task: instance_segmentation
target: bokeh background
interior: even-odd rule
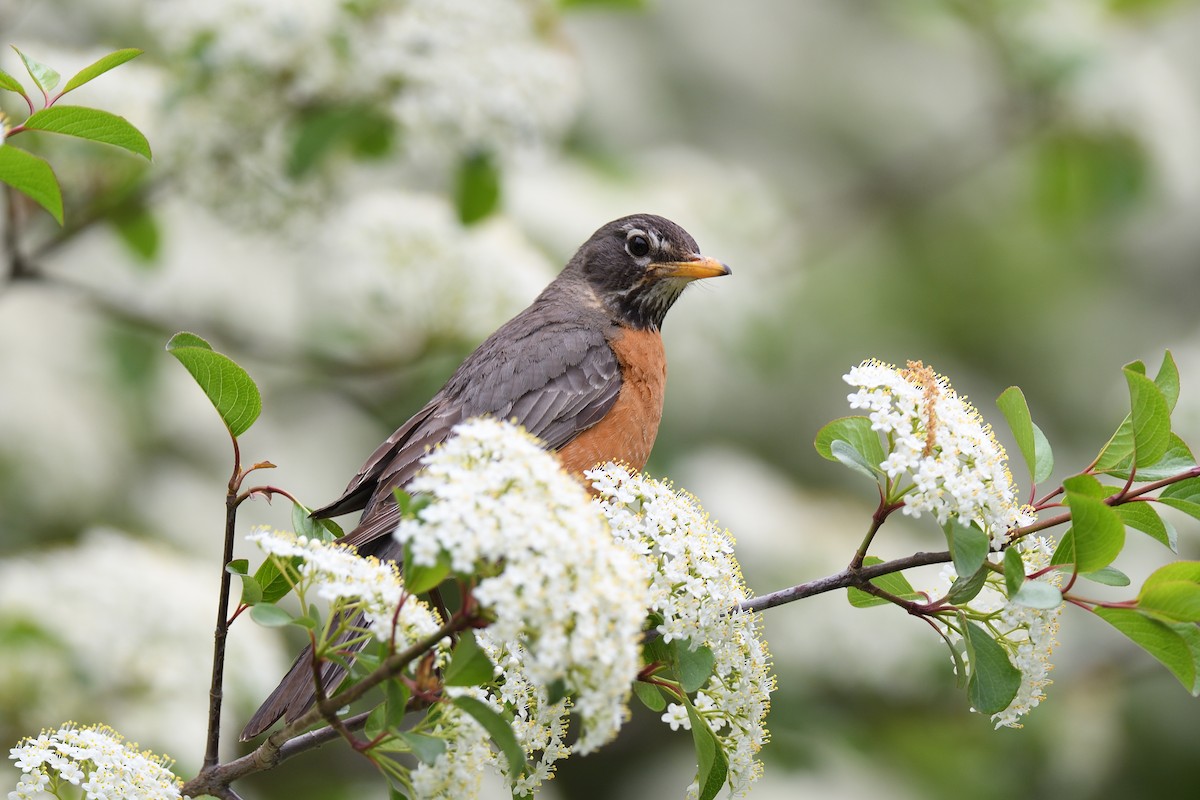
[[[175,330],[193,330],[246,366],[262,387],[266,409],[243,441],[243,456],[279,465],[268,478],[315,505],[333,498],[376,443],[420,406],[471,347],[529,301],[595,227],[622,214],[648,210],[676,219],[735,274],[687,292],[664,329],[671,366],[666,416],[649,470],[690,490],[735,534],[748,583],[763,592],[841,569],[867,524],[875,491],[812,450],[815,430],[846,410],[841,374],[865,357],[929,362],[995,421],[994,396],[1017,383],[1056,449],[1059,479],[1085,466],[1125,412],[1121,364],[1173,352],[1184,376],[1176,427],[1187,441],[1200,436],[1200,5],[1182,0],[663,0],[612,2],[428,0],[2,0],[0,38],[68,75],[113,48],[138,46],[147,54],[80,90],[71,102],[115,110],[146,131],[156,155],[152,164],[98,145],[24,134],[13,143],[50,157],[66,190],[67,227],[10,195],[0,276],[0,741],[9,742],[67,719],[104,722],[177,759],[185,776],[199,766],[229,443],[205,399],[162,346]],[[839,593],[769,611],[766,624],[778,676],[765,771],[752,797],[1114,798],[1194,791],[1200,708],[1162,667],[1083,613],[1065,612],[1050,695],[1019,730],[994,731],[955,688],[949,660],[928,628],[892,609],[851,610]],[[692,774],[689,739],[640,712],[620,739],[595,756],[566,763],[546,798],[680,797]],[[242,785],[246,798],[385,796],[369,766],[334,745]],[[244,622],[233,629],[226,742],[288,664],[295,643]],[[888,525],[878,550],[887,557],[940,546],[933,524]],[[1140,578],[1172,555],[1134,532],[1118,567]],[[289,526],[289,508],[257,503],[241,521]],[[1200,528],[1177,517],[1181,556],[1200,558]],[[11,280],[14,245],[34,269]],[[0,105],[20,120],[21,100],[6,95]],[[0,66],[24,77],[9,51]]]

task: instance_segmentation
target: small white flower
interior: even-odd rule
[[[269,555],[285,561],[300,559],[298,592],[302,598],[310,591],[330,604],[334,610],[363,612],[369,631],[379,640],[392,643],[399,650],[435,633],[442,624],[436,612],[424,601],[406,594],[396,564],[358,555],[353,547],[329,543],[259,526],[246,537]]]
[[[657,629],[664,642],[687,639],[693,648],[706,645],[714,655],[714,673],[697,694],[696,705],[719,738],[729,759],[729,784],[732,798],[744,795],[762,770],[755,756],[768,737],[764,722],[775,681],[770,673],[770,658],[760,634],[757,615],[732,610],[750,596],[733,553],[733,538],[714,524],[691,496],[676,491],[668,484],[633,474],[622,465],[608,464],[586,473],[616,537],[653,570],[651,612],[663,618]],[[690,726],[684,706],[674,703],[661,718],[673,728]]]
[[[1045,688],[1052,683],[1048,676],[1053,667],[1049,660],[1058,643],[1056,637],[1063,605],[1048,610],[1033,608],[1010,602],[1005,596],[1004,579],[999,573],[989,571],[986,583],[978,595],[966,605],[967,611],[992,618],[1001,634],[996,640],[1006,651],[1012,664],[1022,675],[1021,687],[1007,708],[991,717],[997,727],[1021,727],[1020,719],[1045,699]],[[1037,574],[1049,566],[1054,549],[1053,540],[1046,537],[1025,537],[1014,545],[1022,555],[1027,575]],[[939,584],[928,588],[926,592],[931,597],[942,597],[958,576],[953,566],[949,563],[941,571]],[[935,616],[930,618],[953,643],[961,639],[960,633]],[[1062,581],[1062,573],[1054,569],[1035,579],[1058,587]],[[1001,554],[994,554],[989,557],[998,562]]]
[[[55,778],[81,787],[88,799],[137,800],[178,800],[182,781],[170,771],[171,760],[146,751],[139,751],[137,745],[125,741],[121,735],[107,726],[97,725],[80,728],[68,722],[54,732],[26,739],[10,750],[10,757],[22,772],[15,791],[8,794],[9,800],[41,797]]]
[[[571,695],[570,710],[584,722],[573,750],[584,754],[611,739],[628,715],[627,705],[632,683],[640,666],[640,636],[649,601],[649,578],[646,564],[615,541],[602,515],[585,491],[533,437],[511,423],[476,418],[456,427],[453,436],[426,457],[423,470],[407,487],[432,499],[414,518],[402,520],[395,532],[396,540],[411,547],[416,563],[432,563],[439,553],[449,554],[456,573],[484,576],[472,593],[495,620],[477,636],[502,670],[492,699],[509,698],[544,727],[558,725],[564,709],[546,709],[546,689],[561,680]],[[528,743],[548,734],[531,729],[524,734]]]
[[[869,409],[872,428],[886,437],[888,453],[879,466],[903,494],[903,513],[916,518],[928,512],[942,525],[952,518],[964,525],[976,524],[990,536],[993,549],[1002,547],[1008,530],[1033,522],[1033,510],[1018,503],[1003,447],[997,442],[992,430],[970,403],[957,395],[947,380],[919,362],[910,362],[905,370],[874,360],[868,360],[850,370],[843,380],[858,389],[847,396],[851,409]]]
[[[685,705],[672,703],[667,707],[667,711],[661,716],[661,720],[670,726],[671,730],[675,731],[680,729],[687,730],[691,730],[691,723]]]

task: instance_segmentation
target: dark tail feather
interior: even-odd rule
[[[311,646],[307,646],[299,655],[283,679],[246,724],[239,739],[246,741],[256,737],[268,729],[283,716],[288,724],[298,718],[314,704],[315,696]],[[321,683],[326,693],[332,692],[345,676],[345,668],[332,662],[326,662],[321,667]]]
[[[282,717],[290,724],[315,703],[311,646],[306,646],[280,683],[245,725],[240,737],[243,742],[254,738],[268,729]],[[370,510],[365,514],[361,524],[339,541],[357,545],[360,555],[375,555],[382,560],[401,561],[402,547],[389,536],[381,535],[395,525],[399,515],[394,503],[385,503],[374,513]],[[321,684],[327,695],[333,692],[345,676],[346,669],[332,661],[321,665]],[[360,614],[337,644],[337,649],[350,660],[365,642],[349,648],[344,644],[347,639],[361,634],[364,619]]]

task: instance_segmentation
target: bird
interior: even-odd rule
[[[693,237],[677,224],[654,214],[635,214],[604,224],[582,245],[557,276],[526,308],[498,329],[463,361],[433,398],[373,452],[337,499],[311,513],[315,519],[362,511],[358,525],[338,540],[363,554],[400,562],[403,549],[390,535],[402,515],[392,490],[404,487],[421,468],[425,454],[449,437],[457,424],[483,415],[517,422],[556,454],[563,468],[583,480],[583,471],[612,460],[641,471],[650,455],[662,415],[667,366],[661,331],[667,312],[691,281],[732,274],[726,263],[702,255]],[[313,704],[315,696],[310,648],[305,650],[242,730],[241,740],[253,739],[283,717],[290,724]],[[322,685],[331,690],[346,672],[330,661],[322,666]]]

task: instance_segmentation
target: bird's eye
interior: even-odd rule
[[[649,254],[651,247],[650,242],[646,236],[639,234],[633,234],[628,238],[626,249],[634,258],[642,258]]]

